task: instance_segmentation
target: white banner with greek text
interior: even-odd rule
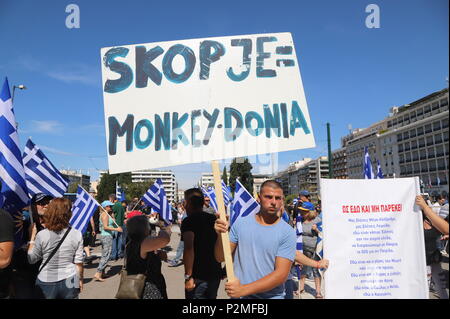
[[[424,230],[421,210],[415,205],[415,196],[420,193],[418,178],[400,178],[396,179],[348,180],[321,179],[321,186],[323,221],[323,244],[324,258],[329,259],[330,265],[325,274],[325,298],[330,299],[392,299],[396,298],[409,299],[428,299],[428,290],[424,242]]]

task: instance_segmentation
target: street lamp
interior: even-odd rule
[[[14,85],[13,88],[12,101],[13,103],[14,99],[15,89],[17,88],[21,90],[27,89],[28,88],[23,85],[17,85],[19,86]]]

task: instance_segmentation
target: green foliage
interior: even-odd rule
[[[140,199],[146,192],[154,183],[153,179],[145,182],[137,182],[133,183],[125,184],[122,186],[125,192],[126,198],[128,201],[132,201],[135,197]]]
[[[247,190],[251,194],[253,194],[253,176],[251,172],[252,166],[247,158],[234,158],[230,166],[230,172],[229,185],[233,194],[234,194],[236,185],[236,178],[238,178],[241,183]]]
[[[288,205],[292,203],[293,199],[294,199],[298,196],[294,194],[292,194],[285,197],[285,204]]]
[[[67,193],[77,193],[78,185],[77,183],[71,183],[68,188]]]
[[[102,177],[98,186],[97,191],[97,195],[96,199],[101,203],[102,201],[107,200],[109,195],[116,193],[116,180],[118,183],[125,191],[128,200],[128,195],[126,191],[126,185],[131,184],[131,173],[112,174],[106,173]]]
[[[226,166],[224,166],[222,177],[222,179],[227,186],[228,184],[228,178],[227,173]]]

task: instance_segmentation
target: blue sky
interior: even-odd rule
[[[332,149],[340,148],[340,138],[348,133],[349,123],[355,128],[365,127],[387,116],[390,106],[406,104],[447,86],[449,52],[448,35],[448,1],[444,0],[378,0],[318,1],[289,0],[278,3],[271,1],[143,1],[131,0],[119,3],[103,0],[45,0],[41,1],[3,0],[0,4],[0,81],[7,75],[11,86],[23,84],[29,88],[23,91],[16,90],[15,111],[22,147],[30,136],[58,168],[89,170],[93,179],[98,178],[97,170],[107,169],[107,158],[101,78],[100,48],[108,46],[210,37],[260,33],[292,32],[316,141],[317,148],[279,153],[279,168],[283,169],[291,162],[307,157],[316,157],[327,154],[326,135],[326,121],[331,123]],[[189,187],[198,181],[200,174],[211,170],[209,163],[172,167],[181,188]],[[80,29],[68,29],[65,24],[66,6],[73,3],[80,7]],[[373,3],[380,7],[380,29],[366,28],[366,6]]]

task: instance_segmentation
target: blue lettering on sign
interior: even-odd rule
[[[200,147],[201,145],[201,141],[196,139],[196,133],[200,132],[200,126],[194,123],[196,118],[201,116],[201,110],[193,110],[191,114],[191,133],[192,143],[193,147]]]
[[[264,104],[264,117],[266,133],[266,137],[269,138],[271,137],[271,130],[273,130],[276,136],[280,137],[281,133],[280,120],[280,112],[278,104],[273,104],[273,114],[271,111],[268,105]]]
[[[276,75],[276,71],[274,70],[268,69],[264,69],[264,59],[270,58],[271,54],[267,52],[264,51],[264,43],[267,42],[273,42],[277,41],[277,37],[258,37],[257,40],[257,66],[256,71],[257,77],[275,77]]]
[[[220,43],[216,41],[211,41],[207,40],[200,43],[200,80],[205,80],[209,78],[210,71],[210,67],[211,63],[218,61],[225,53],[225,47]],[[214,54],[210,53],[212,48],[214,48]]]
[[[206,145],[208,145],[218,117],[220,111],[218,109],[214,109],[212,116],[211,114],[209,114],[205,109],[203,112],[204,117],[208,120],[208,127],[206,131],[205,136],[203,140],[203,144]]]
[[[225,117],[224,121],[225,131],[224,129],[225,135],[225,140],[226,142],[230,142],[236,140],[238,136],[239,137],[242,132],[243,124],[243,118],[241,113],[237,110],[233,108],[225,108],[224,111],[224,117]],[[232,119],[233,117],[236,121],[236,127],[232,130],[231,131],[232,125]]]
[[[154,139],[155,151],[165,150],[169,151],[178,149],[180,140],[184,146],[199,147],[203,145],[209,145],[214,132],[215,127],[222,128],[222,123],[217,125],[221,109],[216,108],[210,113],[205,110],[198,109],[184,114],[165,112],[162,119],[160,115],[155,114],[153,123],[147,119],[141,119],[134,127],[134,115],[128,114],[122,125],[114,116],[108,118],[109,141],[108,145],[109,155],[116,155],[118,138],[125,137],[126,152],[133,152],[133,140],[138,150],[147,149]],[[223,138],[225,142],[234,142],[241,136],[245,126],[245,130],[250,136],[262,138],[279,138],[288,139],[295,136],[297,129],[302,130],[305,135],[311,134],[311,130],[308,126],[304,115],[297,101],[293,100],[289,115],[287,103],[274,103],[271,108],[267,103],[263,105],[262,112],[250,111],[244,115],[235,108],[227,107],[223,109]],[[182,127],[189,121],[189,114],[191,118],[190,142]],[[198,138],[199,133],[204,130],[205,134],[202,139]],[[202,131],[199,123],[208,124]],[[196,121],[204,117],[205,121]],[[140,135],[146,136],[143,140]]]
[[[170,148],[170,135],[171,131],[170,120],[170,113],[165,111],[164,116],[164,121],[162,120],[160,116],[156,114],[155,117],[155,150],[158,151],[161,149],[162,143],[164,146],[164,150],[169,150]]]
[[[178,44],[171,47],[164,56],[162,64],[163,68],[163,72],[166,78],[170,81],[178,84],[183,82],[187,80],[191,75],[193,71],[195,66],[196,60],[194,53],[190,48],[180,44]],[[185,65],[185,69],[182,73],[178,74],[173,71],[172,63],[174,58],[177,55],[181,55],[184,59]]]
[[[234,46],[242,46],[243,48],[243,65],[245,69],[245,70],[238,75],[236,75],[233,71],[231,67],[227,70],[227,74],[230,79],[234,81],[241,81],[247,78],[250,72],[251,64],[251,60],[250,55],[252,51],[252,43],[251,39],[235,39],[231,40],[231,45]]]
[[[172,149],[177,149],[178,139],[182,141],[184,145],[188,145],[190,143],[189,142],[181,127],[187,122],[188,118],[188,113],[183,114],[180,119],[179,117],[178,119],[178,113],[174,111],[172,119]]]
[[[290,135],[294,137],[296,128],[302,128],[305,134],[310,134],[311,132],[307,124],[302,111],[301,110],[297,102],[298,101],[292,101],[291,115],[290,128]]]
[[[134,140],[137,148],[140,149],[144,149],[148,147],[151,143],[153,139],[154,134],[153,130],[153,126],[151,122],[149,120],[145,119],[140,121],[136,124],[136,126],[134,132]],[[141,140],[140,135],[141,137],[141,132],[142,128],[146,128],[147,130],[147,136],[145,140]]]
[[[147,87],[148,78],[150,78],[153,82],[159,86],[161,83],[162,78],[162,74],[151,62],[165,51],[159,46],[158,46],[147,51],[144,46],[136,46],[135,50],[136,56],[136,88],[142,88]]]
[[[251,111],[246,114],[245,119],[245,124],[246,128],[250,135],[254,136],[258,136],[263,132],[264,128],[264,122],[262,118],[257,112]],[[257,122],[257,126],[255,130],[251,126],[251,122],[254,118]]]
[[[126,135],[126,151],[130,153],[133,149],[133,135],[134,117],[132,114],[128,114],[126,119],[121,126],[118,121],[113,115],[108,118],[109,136],[109,145],[108,149],[110,155],[115,155],[117,151],[117,138]]]
[[[119,47],[108,50],[105,54],[103,60],[105,67],[110,69],[112,71],[120,74],[122,76],[118,79],[114,80],[106,80],[104,87],[104,91],[108,93],[117,93],[122,91],[126,89],[131,85],[133,76],[133,72],[131,68],[126,63],[115,61],[115,57],[125,57],[128,55],[129,49],[122,47]]]

